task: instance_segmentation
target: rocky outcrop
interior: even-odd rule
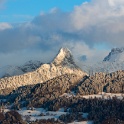
[[[2,95],[5,88],[6,89],[15,89],[21,86],[30,85],[40,83],[42,83],[55,77],[60,76],[66,74],[75,74],[79,76],[80,77],[84,77],[82,76],[88,75],[84,72],[74,63],[73,56],[72,56],[70,51],[66,48],[62,48],[57,56],[53,61],[51,64],[44,64],[40,66],[42,67],[40,67],[34,71],[32,72],[27,73],[22,75],[10,77],[2,78],[0,80],[0,90]]]

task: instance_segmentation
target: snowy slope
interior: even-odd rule
[[[43,63],[39,61],[31,61],[33,60],[26,62],[24,65],[20,66],[9,66],[1,67],[0,70],[0,78],[13,76],[17,75],[21,75],[25,73],[34,71],[35,70],[41,66],[42,64],[43,66]],[[53,64],[56,66],[65,66],[65,65],[69,67],[70,68],[77,68],[77,69],[79,68],[75,63],[73,59],[73,57],[70,50],[67,48],[61,48],[59,52],[55,58],[52,63]]]
[[[114,72],[120,70],[124,70],[124,47],[120,48],[113,48],[109,54],[104,58],[104,60],[93,65],[87,65],[87,63],[83,63],[82,66],[82,70],[88,73],[89,74],[93,74],[97,72],[108,72],[106,73]],[[33,71],[40,67],[43,63],[39,61],[31,61],[33,60],[26,62],[24,65],[20,66],[9,66],[1,67],[0,70],[0,78],[4,77],[8,77],[16,75],[24,74],[24,73]],[[60,53],[53,62],[56,65],[62,64],[63,65],[67,64],[67,65],[71,67],[76,66],[73,60],[69,50],[66,48],[62,48],[60,51]],[[66,53],[66,56],[63,61],[63,58],[65,55]]]
[[[116,62],[120,62],[124,61],[124,47],[120,48],[113,48],[109,54],[109,55],[105,57],[103,61]]]
[[[124,61],[113,62],[103,61],[104,62],[100,62],[94,65],[90,68],[90,72],[94,72],[92,73],[98,72],[102,72],[109,73],[114,72],[120,70],[124,70]]]
[[[83,121],[81,122],[77,122],[67,123],[70,124],[93,124],[93,122],[91,121]]]
[[[31,61],[33,60],[26,62],[24,65],[20,66],[10,66],[10,65],[3,67],[0,68],[0,78],[4,77],[8,77],[17,75],[24,74],[24,73],[33,71],[40,67],[43,63],[39,61]]]
[[[102,72],[109,73],[114,72],[120,70],[124,70],[124,47],[120,48],[113,48],[109,54],[105,57],[103,61],[97,63],[91,66],[87,66],[87,68],[84,68],[84,72],[85,71],[89,73],[90,71],[90,74],[93,74],[97,72]]]

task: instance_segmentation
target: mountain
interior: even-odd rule
[[[74,92],[77,94],[86,95],[97,94],[101,92],[114,93],[124,93],[124,72],[123,70],[119,70],[119,71],[114,72],[106,74],[107,73],[101,73],[103,72],[98,73],[94,73],[96,74],[92,76],[87,76],[84,78],[83,79],[74,89]]]
[[[64,74],[66,75],[62,75],[49,80],[43,83],[32,85],[31,86],[29,85],[24,87],[20,87],[16,90],[10,93],[12,94],[8,96],[9,103],[10,102],[15,102],[15,100],[16,100],[21,103],[22,100],[26,102],[24,103],[33,103],[33,105],[38,107],[39,105],[39,107],[44,103],[48,101],[50,101],[57,98],[63,94],[69,91],[76,85],[80,82],[80,77],[79,79],[78,75],[72,74]],[[25,104],[23,103],[21,106],[22,106]],[[53,95],[50,95],[51,94]]]
[[[109,55],[105,57],[103,61],[115,62],[119,62],[117,61],[121,62],[124,61],[124,47],[120,48],[113,48],[109,54]]]
[[[59,53],[53,61],[52,63],[57,66],[60,65],[66,65],[72,67],[77,67],[78,68],[75,63],[72,55],[70,50],[67,48],[61,48]]]
[[[66,48],[62,48],[54,59],[50,64],[44,64],[35,70],[21,75],[9,77],[1,78],[0,81],[0,89],[1,111],[2,111],[0,115],[1,117],[0,123],[18,123],[16,122],[22,123],[23,120],[16,117],[17,113],[13,111],[9,112],[5,112],[8,110],[17,110],[22,116],[24,120],[28,123],[34,123],[32,124],[40,123],[44,123],[42,124],[48,123],[55,124],[55,122],[54,119],[59,121],[56,124],[68,124],[74,122],[78,123],[82,123],[90,120],[92,124],[93,123],[99,124],[103,122],[108,123],[105,120],[110,118],[110,123],[113,118],[112,124],[115,122],[120,123],[120,124],[124,122],[124,116],[122,116],[124,112],[123,106],[124,106],[123,96],[124,90],[124,70],[120,70],[112,73],[96,73],[93,75],[88,75],[79,68],[75,63],[72,55],[70,51]],[[103,63],[113,63],[109,62],[103,61]],[[43,120],[48,118],[48,121]],[[51,121],[49,118],[52,118]]]
[[[40,83],[46,82],[46,81],[56,77],[59,76],[67,74],[73,74],[78,75],[78,78],[82,78],[83,76],[88,75],[80,69],[75,63],[73,59],[73,57],[70,51],[66,48],[61,48],[59,52],[53,61],[49,64],[44,64],[42,65],[34,71],[26,73],[21,75],[9,77],[1,78],[0,81],[0,90],[1,94],[8,93],[12,90],[22,86],[30,85]]]
[[[97,72],[102,72],[109,73],[114,72],[120,70],[124,70],[124,47],[120,48],[113,48],[109,54],[105,57],[103,61],[97,63],[90,67],[87,67],[85,70],[86,72],[91,71],[89,72],[93,74]]]
[[[97,73],[93,76],[86,76],[82,78],[82,80],[79,79],[78,75],[72,74],[68,74],[59,76],[47,81],[46,82],[34,85],[22,87],[20,87],[16,90],[15,90],[9,95],[8,96],[9,103],[16,103],[14,108],[19,109],[19,105],[21,107],[27,107],[25,106],[32,107],[30,106],[37,107],[41,107],[43,104],[59,98],[60,97],[68,94],[76,96],[78,96],[98,94],[101,92],[114,93],[124,93],[124,86],[123,81],[124,79],[123,74],[124,76],[124,71],[118,71],[109,74],[101,73]],[[48,107],[49,105],[47,104],[46,106]]]
[[[23,65],[19,66],[7,66],[0,68],[0,78],[9,77],[17,75],[19,75],[29,72],[33,71],[40,67],[43,63],[39,61],[35,61],[31,60],[27,62]]]

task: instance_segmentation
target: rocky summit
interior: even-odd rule
[[[113,48],[109,54],[109,55],[105,57],[103,61],[116,62],[120,61],[124,61],[124,47],[120,48]]]
[[[55,77],[60,76],[66,74],[76,74],[80,78],[85,77],[83,76],[88,75],[80,69],[75,63],[72,55],[70,51],[66,48],[61,48],[59,52],[53,61],[49,64],[44,64],[42,65],[38,68],[35,71],[26,73],[21,75],[9,77],[1,78],[0,81],[0,94],[6,94],[11,92],[12,90],[22,86],[30,85],[35,84],[42,83]]]

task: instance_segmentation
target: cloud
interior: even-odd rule
[[[124,4],[123,0],[93,0],[90,2],[88,2],[79,6],[75,6],[73,12],[63,12],[57,8],[53,8],[49,13],[42,13],[34,18],[32,21],[19,24],[11,24],[5,23],[1,24],[0,29],[1,27],[0,34],[0,57],[2,58],[1,65],[22,62],[28,59],[39,59],[44,62],[49,61],[55,56],[60,47],[69,47],[78,62],[80,62],[81,58],[85,56],[87,63],[92,62],[100,61],[107,55],[108,51],[107,49],[100,49],[96,48],[96,44],[104,44],[110,48],[123,46],[124,32]],[[20,59],[14,61],[13,57],[14,58],[18,57],[18,55]],[[7,58],[11,59],[9,63]]]
[[[87,42],[89,42],[89,41],[94,43],[95,42],[104,42],[108,43],[113,44],[116,46],[122,45],[123,43],[123,38],[124,38],[122,34],[124,33],[124,23],[123,25],[124,17],[124,2],[121,0],[106,0],[102,1],[98,0],[92,0],[92,2],[91,3],[83,4],[80,6],[76,6],[73,12],[71,13],[72,23],[74,30],[78,31],[82,34],[82,38]]]
[[[11,29],[12,27],[12,25],[8,23],[0,23],[0,31],[2,31],[7,29]]]
[[[123,0],[108,0],[108,1],[110,5],[111,6],[116,7],[119,6],[117,7],[123,6],[124,2]]]
[[[108,54],[108,50],[102,49],[99,50],[98,48],[92,48],[88,46],[88,45],[81,41],[76,41],[78,42],[71,42],[65,43],[65,47],[66,45],[70,50],[71,48],[72,53],[74,56],[75,60],[79,65],[80,67],[85,64],[90,65],[90,64],[94,64],[99,61],[101,60],[102,61],[105,55],[106,56]],[[82,60],[82,58],[84,59],[86,60]]]

